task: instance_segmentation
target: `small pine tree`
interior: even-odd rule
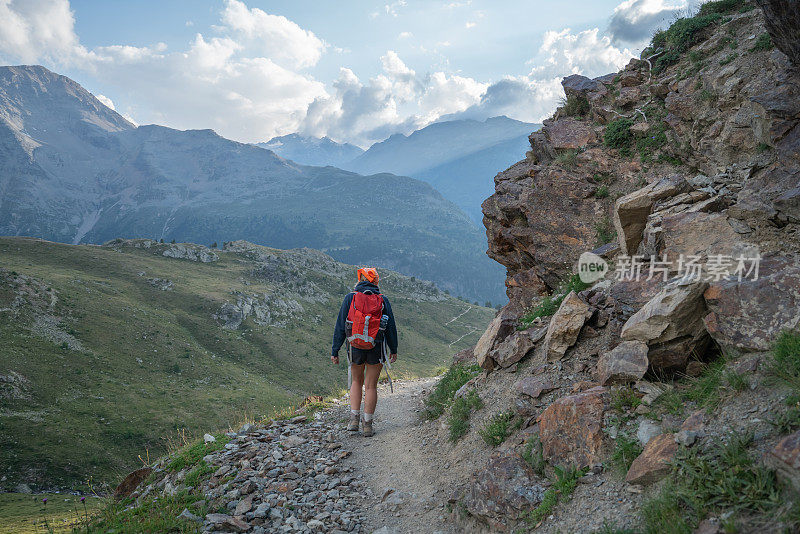
[[[171,244],[175,244],[176,242],[175,238],[174,240],[173,238],[171,241]]]
[[[161,241],[159,242],[163,244],[164,243],[164,239],[162,237],[160,240]]]
[[[216,241],[212,243],[211,248],[217,248],[217,243]]]

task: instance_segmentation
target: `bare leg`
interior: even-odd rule
[[[377,364],[373,365],[366,365],[366,373],[365,386],[366,390],[365,397],[365,407],[364,412],[367,414],[374,414],[376,407],[378,398],[377,387],[378,381],[382,368],[382,364]]]
[[[364,372],[365,364],[359,365],[352,365],[351,370],[352,382],[350,390],[350,402],[351,410],[360,411],[362,396],[362,390],[364,382]]]

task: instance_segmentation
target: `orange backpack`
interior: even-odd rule
[[[384,306],[382,294],[378,294],[355,292],[351,304],[348,314],[346,326],[348,336],[347,340],[352,347],[364,350],[369,350],[375,347]]]

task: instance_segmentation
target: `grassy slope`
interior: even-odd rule
[[[221,252],[219,261],[207,264],[163,257],[158,250],[64,245],[23,238],[0,238],[0,287],[0,310],[9,307],[23,284],[27,302],[16,312],[0,311],[0,376],[14,371],[28,380],[13,396],[0,397],[0,466],[9,486],[18,481],[43,482],[52,486],[76,486],[93,477],[95,482],[106,482],[137,466],[139,454],[159,455],[165,448],[165,436],[176,437],[178,428],[196,434],[269,413],[311,394],[326,394],[346,385],[344,367],[333,367],[328,359],[332,326],[342,297],[352,283],[353,269],[311,252],[270,253],[292,259],[270,279],[253,274],[258,265],[248,254]],[[400,330],[399,373],[428,374],[447,361],[453,352],[474,343],[494,311],[476,307],[453,323],[443,324],[469,306],[460,300],[413,301],[396,292],[441,295],[426,285],[386,271],[383,289],[392,302]],[[323,302],[299,301],[305,310],[285,327],[256,325],[249,317],[237,331],[223,330],[211,316],[225,302],[237,301],[230,291],[279,295],[288,280],[314,281]],[[85,347],[83,352],[33,334],[30,327],[42,311],[59,318],[58,328],[74,336]],[[164,292],[150,285],[149,278],[170,279],[175,288]],[[447,345],[472,329],[476,330],[451,347]],[[57,301],[51,311],[46,309],[54,292]]]
[[[101,505],[103,500],[95,497],[86,497],[85,506],[80,501],[80,497],[68,494],[40,494],[36,495],[9,493],[0,493],[0,534],[21,534],[49,532],[58,533],[73,533],[77,528],[79,532],[88,524],[89,520]],[[43,503],[43,498],[47,498],[47,504]]]

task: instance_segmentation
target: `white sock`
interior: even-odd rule
[[[360,410],[355,410],[351,409],[351,414],[354,415],[358,416],[360,414]]]
[[[374,414],[366,413],[365,411],[364,416],[364,421],[366,421],[368,422],[373,420]]]

